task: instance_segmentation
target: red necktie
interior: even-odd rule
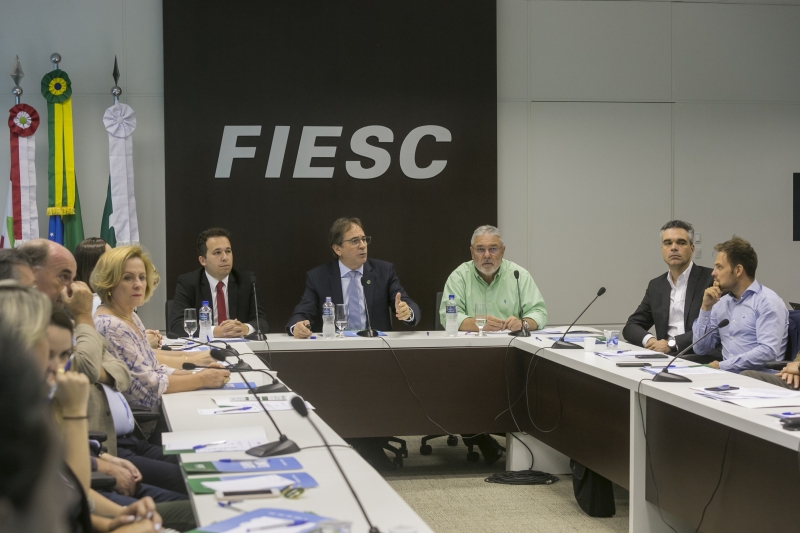
[[[224,285],[222,281],[217,283],[216,292],[216,297],[218,313],[218,325],[222,323],[227,320],[227,313],[226,309],[225,298],[223,290]]]

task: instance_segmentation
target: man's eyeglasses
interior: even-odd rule
[[[480,247],[474,248],[474,251],[479,255],[484,255],[487,250],[491,255],[495,255],[500,251],[500,247],[493,246],[495,247],[486,248]]]
[[[371,241],[371,236],[364,236],[362,237],[355,237],[355,238],[344,241],[342,241],[342,244],[347,243],[351,244],[353,246],[357,246],[362,242],[367,245],[369,245]]]

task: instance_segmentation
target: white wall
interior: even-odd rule
[[[137,128],[134,134],[134,167],[141,242],[146,246],[162,276],[166,271],[166,249],[164,205],[163,61],[161,0],[0,0],[0,109],[7,110],[13,106],[11,71],[15,55],[19,56],[25,76],[21,84],[24,92],[21,101],[36,108],[44,122],[36,133],[36,162],[41,236],[47,236],[47,106],[40,92],[41,77],[53,67],[49,61],[50,54],[57,51],[62,57],[61,67],[68,73],[73,83],[73,107],[76,171],[86,236],[98,236],[108,181],[108,139],[101,120],[105,109],[114,103],[109,89],[115,84],[111,75],[116,54],[121,72],[120,85],[124,91],[121,100],[133,108],[137,116]],[[166,293],[165,284],[157,289],[151,301],[140,309],[140,315],[150,327],[163,327],[163,309]],[[3,118],[0,134],[0,196],[4,210],[8,186],[9,152],[8,129]]]
[[[671,217],[691,221],[701,235],[699,265],[712,266],[714,245],[735,233],[750,240],[761,258],[757,278],[789,301],[800,301],[800,285],[797,281],[800,244],[792,241],[791,174],[800,171],[800,33],[800,2],[767,3],[602,2],[498,0],[498,90],[499,222],[507,240],[508,257],[528,267],[547,300],[552,324],[571,321],[602,284],[609,291],[581,321],[585,323],[623,323],[642,298],[648,280],[666,270],[659,253],[658,228]]]
[[[800,0],[723,3],[498,0],[498,221],[507,241],[507,256],[530,269],[549,304],[552,323],[568,322],[601,284],[609,291],[585,317],[584,323],[621,323],[636,306],[649,279],[662,272],[657,230],[665,220],[677,216],[693,222],[702,236],[700,264],[711,265],[713,245],[736,233],[750,240],[760,255],[759,279],[790,301],[800,301],[800,288],[796,280],[800,258],[800,243],[791,242],[791,173],[800,171],[800,32]],[[161,0],[0,0],[0,72],[9,72],[17,53],[25,71],[23,100],[47,116],[38,81],[50,69],[49,54],[58,50],[75,86],[76,161],[86,236],[98,235],[107,182],[107,138],[101,122],[103,111],[113,102],[109,94],[114,54],[119,58],[124,101],[136,110],[139,125],[134,136],[134,158],[141,237],[165,278],[166,240],[164,221],[163,54]],[[40,213],[46,208],[47,126],[36,136]],[[163,325],[163,286],[140,312],[147,325]],[[0,75],[0,110],[13,106],[11,78]],[[9,169],[8,129],[0,127],[0,169]],[[0,178],[0,201],[6,198],[8,181]],[[202,68],[202,57],[188,58]]]

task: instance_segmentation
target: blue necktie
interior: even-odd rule
[[[354,270],[349,272],[350,281],[348,291],[348,330],[361,330],[365,329],[364,324],[364,315],[363,304],[360,292],[358,289],[360,282],[359,278],[360,273]]]

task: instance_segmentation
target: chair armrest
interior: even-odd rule
[[[95,490],[104,490],[108,491],[112,490],[115,486],[117,482],[115,478],[111,475],[99,472],[92,472],[91,481],[91,488]]]
[[[94,440],[101,443],[107,441],[108,437],[106,433],[101,431],[89,431],[88,435],[89,439],[90,440]]]
[[[156,420],[160,417],[159,413],[144,409],[139,409],[131,408],[134,419],[137,423],[142,423],[151,421]]]
[[[773,362],[769,362],[765,364],[766,369],[777,370],[781,370],[790,362],[788,361],[777,361]]]

